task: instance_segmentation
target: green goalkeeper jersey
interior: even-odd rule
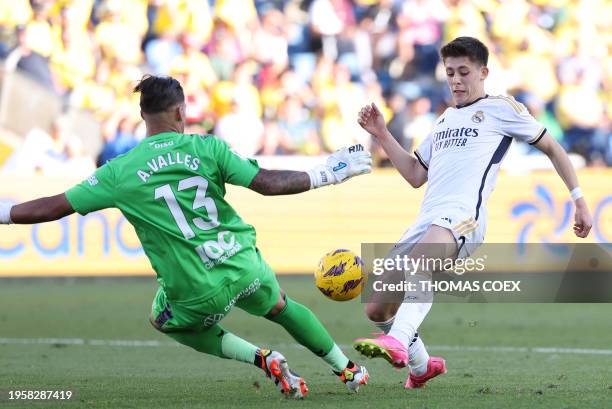
[[[75,211],[83,215],[96,210],[117,207],[133,226],[147,256],[169,300],[181,303],[190,303],[206,299],[214,295],[226,285],[237,280],[256,263],[255,229],[244,222],[225,199],[225,183],[248,187],[259,170],[256,160],[242,158],[232,151],[225,142],[213,136],[190,135],[168,132],[148,137],[129,152],[108,162],[86,180],[67,191],[65,195]]]

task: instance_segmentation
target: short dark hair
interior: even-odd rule
[[[152,114],[163,112],[175,105],[185,101],[183,89],[180,83],[175,79],[171,77],[165,77],[149,75],[147,73],[140,81],[133,91],[136,93],[140,92],[140,107],[142,112]]]
[[[485,45],[479,40],[475,38],[466,36],[464,37],[458,37],[453,40],[442,47],[440,53],[443,60],[448,57],[468,57],[470,61],[482,64],[482,65],[486,66],[488,62],[489,51]]]

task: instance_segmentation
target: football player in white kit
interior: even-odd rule
[[[472,37],[459,37],[442,47],[440,52],[454,104],[437,119],[433,130],[412,154],[404,150],[389,132],[378,108],[373,104],[364,107],[359,114],[357,122],[379,142],[396,168],[412,187],[417,188],[429,182],[417,221],[404,233],[397,246],[409,257],[453,259],[469,256],[484,240],[487,219],[486,202],[494,187],[500,165],[513,139],[533,145],[549,157],[555,169],[567,187],[575,204],[574,235],[583,238],[587,236],[592,225],[591,215],[579,187],[576,174],[566,152],[530,114],[524,106],[510,97],[486,95],[483,85],[489,71],[487,67],[488,51],[483,43]],[[395,302],[370,300],[365,309],[366,316],[385,333],[373,339],[355,339],[354,347],[361,353],[369,357],[382,357],[397,368],[409,366],[409,375],[405,385],[408,389],[422,387],[429,379],[446,372],[445,362],[442,358],[429,356],[417,330],[431,307],[431,298],[417,299],[407,295],[403,302]]]

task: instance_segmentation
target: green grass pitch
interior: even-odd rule
[[[290,296],[312,308],[352,359],[365,363],[371,374],[370,383],[355,395],[351,395],[321,360],[299,346],[278,326],[235,309],[222,324],[225,328],[259,345],[279,350],[287,357],[292,368],[306,379],[311,393],[305,401],[286,401],[260,371],[247,365],[207,356],[177,345],[150,327],[147,317],[156,286],[154,279],[0,279],[0,407],[179,408],[404,408],[612,408],[612,338],[610,305],[500,304],[435,304],[420,331],[432,355],[442,355],[447,361],[448,373],[434,380],[425,389],[409,391],[403,389],[406,373],[392,368],[383,360],[363,360],[348,346],[353,338],[366,335],[375,330],[365,319],[360,301],[337,303],[327,300],[315,288],[309,275],[278,279]],[[69,402],[11,402],[7,400],[8,390],[44,390],[74,390],[75,397]],[[156,341],[147,346],[112,345],[112,340]],[[28,343],[42,338],[58,338],[58,342]],[[69,345],[67,339],[85,340],[83,345]],[[542,348],[580,348],[580,351],[547,350]]]

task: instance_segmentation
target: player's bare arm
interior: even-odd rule
[[[66,198],[65,194],[62,193],[57,195],[49,197],[45,197],[22,203],[14,206],[6,205],[0,205],[0,223],[5,224],[13,223],[16,224],[30,224],[39,223],[57,220],[75,212]]]
[[[575,203],[575,223],[573,229],[576,236],[582,238],[587,237],[592,226],[592,217],[585,200],[580,190],[577,176],[566,152],[551,136],[547,131],[543,136],[534,146],[549,157],[556,171],[572,194],[572,198]]]
[[[418,188],[424,184],[427,180],[427,170],[418,160],[415,156],[404,150],[391,134],[387,128],[383,117],[376,105],[373,103],[362,108],[358,115],[358,122],[362,128],[375,137],[389,157],[395,167],[399,172],[410,184],[413,188]]]
[[[255,177],[248,188],[266,196],[275,195],[286,195],[300,193],[311,189],[311,184],[310,178],[306,172],[283,170],[275,170],[261,169]]]
[[[339,184],[353,177],[371,172],[371,154],[360,144],[355,144],[341,149],[330,155],[325,164],[318,165],[306,172],[285,170],[274,170],[260,169],[249,186],[250,189],[264,195],[283,195],[294,194],[332,184]]]

